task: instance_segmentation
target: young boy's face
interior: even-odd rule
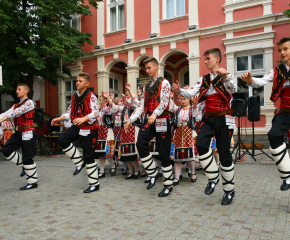
[[[86,89],[89,85],[89,81],[83,77],[79,76],[78,76],[76,81],[76,85],[77,89],[82,91]]]
[[[205,64],[208,70],[210,70],[214,68],[214,66],[215,68],[218,63],[219,65],[219,57],[215,57],[211,52],[210,54],[208,54],[204,56],[205,58]]]
[[[289,63],[290,61],[290,41],[283,43],[279,45],[278,46],[278,50],[280,58],[283,62],[285,62]]]
[[[22,99],[22,98],[27,96],[28,92],[28,89],[24,86],[18,86],[16,92],[18,98]]]

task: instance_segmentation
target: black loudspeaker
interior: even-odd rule
[[[258,95],[250,97],[249,96],[248,103],[248,120],[253,122],[258,121],[260,121],[260,96]]]
[[[33,109],[35,110],[33,115],[33,119],[34,123],[36,123],[38,128],[42,128],[42,127],[44,123],[44,112],[43,108],[37,108]]]
[[[235,112],[230,115],[235,116],[246,116],[247,103],[246,98],[246,93],[244,92],[237,92],[233,94],[233,99],[231,103],[231,109],[237,110]]]

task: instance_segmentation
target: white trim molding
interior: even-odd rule
[[[233,20],[233,12],[236,10],[248,8],[260,5],[263,5],[263,15],[267,15],[272,14],[272,6],[273,0],[247,0],[234,2],[233,0],[226,0],[226,2],[224,6],[223,4],[224,11],[226,18],[226,23],[228,22],[232,22]]]

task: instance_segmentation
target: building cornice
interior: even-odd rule
[[[248,0],[244,1],[241,1],[234,3],[227,4],[227,3],[223,5],[224,10],[225,8],[225,13],[229,12],[233,12],[235,10],[241,9],[248,8],[260,5],[267,5],[272,4],[273,0]]]
[[[138,50],[142,48],[147,48],[152,47],[158,45],[164,45],[169,44],[172,42],[180,42],[187,41],[192,38],[203,38],[220,35],[224,35],[229,31],[241,31],[256,28],[260,28],[269,25],[273,25],[285,23],[290,23],[290,19],[281,13],[279,14],[272,14],[256,18],[249,19],[233,22],[226,23],[216,26],[187,31],[176,34],[147,39],[133,42],[112,47],[95,50],[86,53],[80,60],[86,60],[95,58],[99,56],[113,55],[115,53],[119,53],[126,52],[130,50]]]

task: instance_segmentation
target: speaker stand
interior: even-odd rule
[[[256,160],[245,146],[242,141],[240,137],[240,116],[238,116],[238,139],[237,143],[232,151],[232,155],[236,150],[235,154],[235,158],[234,163],[235,163],[239,160],[243,158],[244,155],[246,155],[245,151],[241,156],[241,145],[242,145],[244,150],[250,155],[252,156],[255,161],[256,161]]]
[[[50,155],[54,155],[53,154],[45,144],[43,144],[41,136],[41,133],[40,128],[38,128],[39,132],[38,130],[39,134],[38,142],[40,145],[40,154],[43,154],[43,147],[45,147],[45,148],[48,152]]]
[[[251,149],[252,147],[252,154],[250,154],[255,161],[257,160],[253,157],[255,156],[259,156],[258,155],[264,154],[270,158],[270,159],[274,161],[274,159],[261,149],[255,144],[254,129],[254,120],[252,123],[253,138],[252,145],[247,149]],[[255,148],[257,148],[257,150],[259,150],[263,153],[255,154]]]

